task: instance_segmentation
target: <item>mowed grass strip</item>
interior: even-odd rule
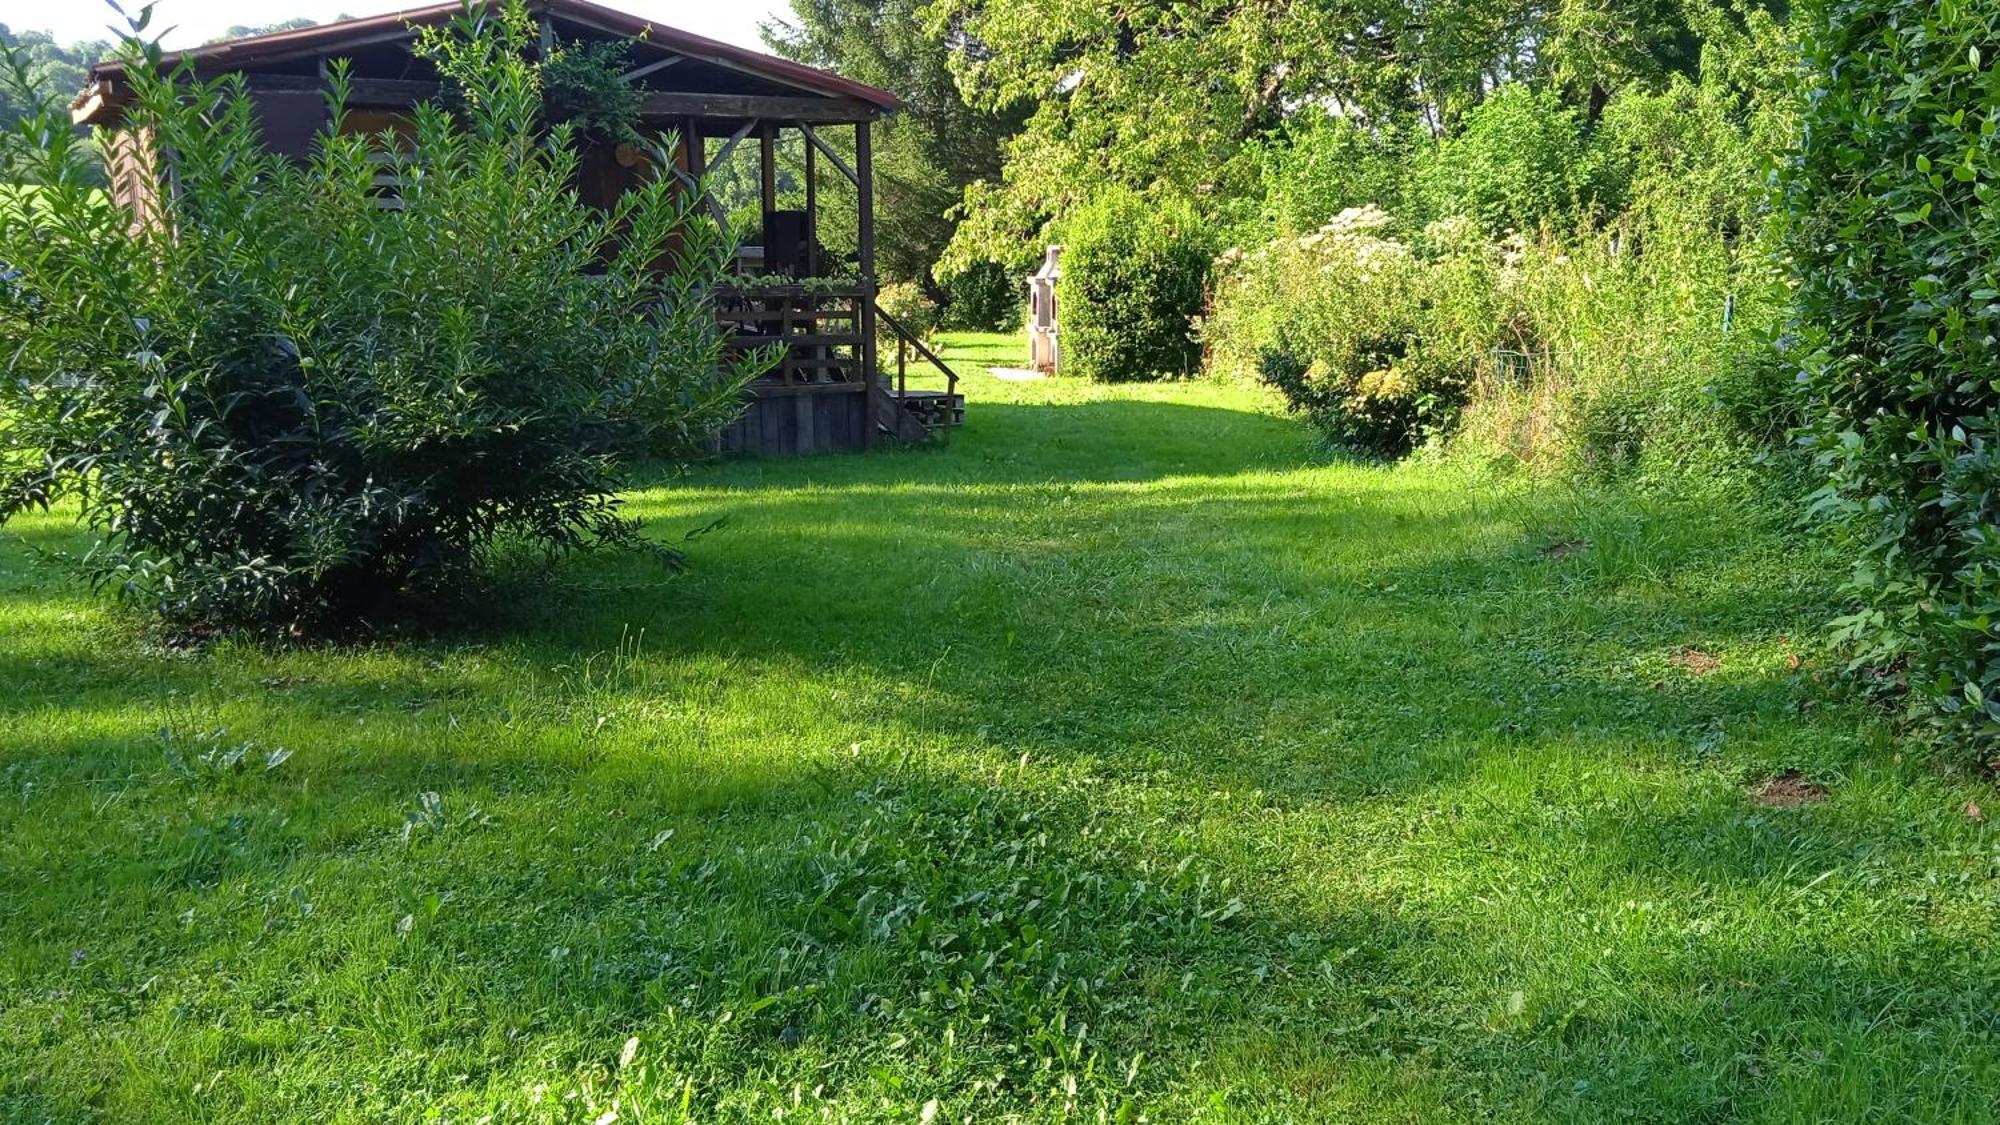
[[[942,449],[715,466],[635,484],[630,503],[663,540],[711,525],[678,578],[634,557],[585,558],[513,587],[491,623],[429,639],[284,651],[225,645],[194,654],[153,647],[116,611],[32,558],[86,545],[61,514],[18,521],[0,568],[0,1119],[660,1121],[701,1120],[1988,1120],[2000,1098],[2000,848],[1979,804],[2000,805],[1831,690],[1811,640],[1840,563],[1778,538],[1754,507],[1535,490],[1428,463],[1388,469],[1330,460],[1259,391],[1203,383],[1106,387],[986,376],[1016,342],[950,336],[972,399],[970,424]]]

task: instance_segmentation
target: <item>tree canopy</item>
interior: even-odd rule
[[[765,24],[766,43],[785,56],[891,90],[903,100],[903,110],[881,124],[875,157],[878,185],[878,267],[886,279],[915,281],[939,297],[939,280],[933,269],[954,231],[953,213],[970,184],[1000,176],[1003,139],[1020,126],[1025,108],[1006,98],[987,98],[975,107],[961,94],[953,65],[956,58],[987,53],[952,24],[935,22],[924,0],[793,0],[791,19]],[[854,204],[851,197],[831,193],[820,200],[831,216],[828,228],[844,229],[837,215]]]

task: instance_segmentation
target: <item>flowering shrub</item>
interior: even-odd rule
[[[1480,278],[1488,268],[1483,243],[1463,240],[1451,227],[1439,228],[1436,253],[1424,253],[1390,236],[1394,218],[1376,207],[1346,209],[1320,229],[1301,236],[1280,238],[1254,252],[1229,251],[1218,262],[1217,297],[1204,329],[1217,368],[1256,375],[1275,386],[1336,444],[1378,455],[1396,456],[1451,428],[1471,385],[1486,327]]]
[[[903,281],[883,286],[877,296],[877,306],[921,342],[931,343],[939,322],[939,309],[916,282]],[[885,363],[893,363],[898,343],[895,333],[885,321],[878,325],[878,354]]]

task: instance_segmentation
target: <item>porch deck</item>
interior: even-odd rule
[[[718,452],[784,456],[866,449],[883,441],[920,442],[964,423],[964,396],[957,392],[957,374],[876,305],[868,286],[858,283],[776,281],[730,289],[717,294],[717,315],[736,355],[771,346],[779,350],[774,367],[748,387],[745,413],[715,439]],[[911,358],[926,360],[946,377],[944,390],[907,387]],[[878,326],[897,342],[897,371],[893,379],[880,369],[876,341]]]

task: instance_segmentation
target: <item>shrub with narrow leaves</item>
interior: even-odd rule
[[[529,16],[519,5],[422,34],[419,45],[458,90],[452,102],[415,110],[411,143],[341,131],[343,70],[330,83],[333,123],[304,163],[265,153],[241,77],[199,81],[185,66],[162,74],[157,46],[126,42],[127,127],[151,139],[165,189],[135,218],[92,189],[87,159],[62,106],[45,97],[0,142],[5,178],[39,182],[32,205],[0,206],[0,334],[9,344],[0,409],[0,517],[69,500],[100,538],[84,565],[95,581],[127,591],[181,627],[299,632],[344,627],[464,590],[506,542],[550,552],[643,541],[612,495],[624,454],[691,452],[733,412],[748,368],[725,361],[707,293],[730,261],[731,238],[665,176],[627,194],[609,214],[588,208],[571,189],[576,162],[567,127],[544,132]],[[382,207],[376,178],[392,173],[400,206]],[[15,58],[17,88],[34,99]]]
[[[1781,181],[1787,248],[1797,281],[1804,433],[1825,479],[1814,510],[1850,536],[1857,562],[1849,588],[1856,606],[1838,625],[1860,662],[1900,672],[1923,710],[1989,742],[2000,736],[2000,376],[2000,67],[2000,9],[1986,0],[1819,0],[1801,14],[1810,82],[1797,149]]]

